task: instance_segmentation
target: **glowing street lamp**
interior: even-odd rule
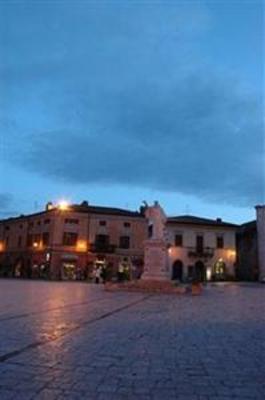
[[[69,208],[69,202],[65,200],[61,200],[60,202],[59,200],[58,206],[59,210],[63,211],[67,211]]]
[[[77,251],[83,252],[87,251],[87,242],[84,240],[79,240],[77,243]]]

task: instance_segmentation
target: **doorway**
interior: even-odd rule
[[[170,279],[175,280],[182,281],[183,275],[183,264],[181,260],[177,260],[173,263],[172,270],[172,278]]]
[[[206,268],[203,262],[201,261],[197,261],[195,264],[195,278],[202,282],[206,281]]]

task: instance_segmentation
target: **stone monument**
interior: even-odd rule
[[[264,282],[265,278],[265,205],[258,205],[257,207],[256,205],[257,226],[257,230],[258,250],[259,270],[259,280]]]
[[[149,239],[146,240],[144,244],[144,271],[141,279],[148,280],[169,280],[169,274],[168,251],[166,237],[166,222],[167,218],[162,208],[157,201],[153,206],[146,206],[145,215],[148,220],[149,228]]]

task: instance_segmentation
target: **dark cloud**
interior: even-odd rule
[[[0,122],[0,127],[5,133],[6,159],[28,171],[71,184],[126,184],[193,195],[209,200],[250,206],[264,200],[264,142],[262,120],[262,99],[258,89],[246,88],[241,77],[231,72],[228,60],[226,68],[215,60],[218,41],[212,40],[212,31],[217,24],[206,6],[174,2],[169,6],[161,2],[155,6],[148,3],[140,7],[112,2],[100,4],[78,2],[76,8],[65,2],[51,5],[21,1],[15,12],[10,6],[3,6],[2,23],[4,34],[0,38],[0,46],[6,56],[1,66],[4,118]],[[235,49],[240,55],[242,40],[237,41],[235,47],[221,24],[221,31],[216,31],[216,37],[225,38],[225,46],[218,51],[228,59],[235,59]],[[258,71],[261,58],[251,53]],[[238,21],[238,29],[245,33],[245,23]],[[251,10],[247,9],[240,14],[242,19],[245,11],[248,19]],[[13,21],[8,27],[6,21]]]
[[[112,99],[111,116],[102,112],[102,122],[81,130],[73,130],[66,127],[60,130],[42,132],[38,135],[29,136],[30,147],[22,153],[23,166],[29,169],[50,177],[73,183],[100,183],[105,184],[120,183],[145,186],[151,188],[197,195],[208,200],[222,201],[244,205],[251,205],[262,200],[264,192],[264,149],[261,102],[258,97],[244,91],[231,81],[225,81],[210,75],[206,76],[200,72],[168,85],[143,84],[139,87],[129,88],[116,95],[109,94]],[[108,98],[101,98],[102,110],[108,103]],[[100,113],[98,109],[94,113]]]

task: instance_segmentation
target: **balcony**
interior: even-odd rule
[[[200,258],[209,259],[213,257],[215,249],[213,248],[208,247],[200,248],[193,247],[189,247],[187,248],[188,256],[191,258]]]
[[[96,243],[92,243],[90,246],[90,251],[93,253],[114,253],[116,249],[117,246],[116,245],[108,244]]]

